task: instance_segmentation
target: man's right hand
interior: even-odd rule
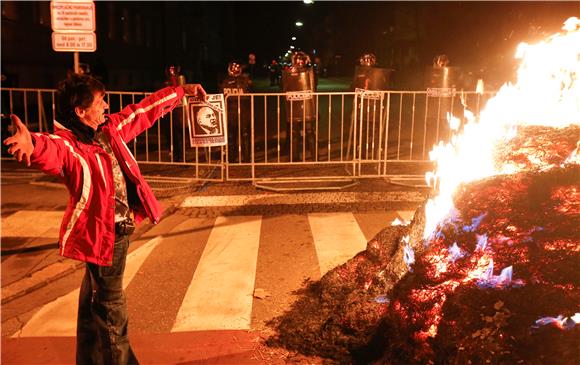
[[[5,139],[3,144],[10,146],[8,152],[14,156],[18,162],[25,161],[27,166],[31,165],[30,157],[33,152],[34,147],[30,133],[27,128],[16,115],[10,115],[14,132],[12,136]]]

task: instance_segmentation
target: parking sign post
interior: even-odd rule
[[[52,37],[52,46],[54,51],[61,52],[74,52],[74,69],[75,73],[79,73],[79,52],[92,52],[96,51],[96,38],[95,5],[93,1],[80,0],[71,0],[67,1],[53,0],[50,5],[51,13],[51,24],[53,32]]]

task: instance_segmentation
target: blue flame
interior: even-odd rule
[[[459,247],[455,241],[453,245],[448,248],[449,254],[449,258],[453,263],[457,260],[465,256],[466,253],[462,250]]]
[[[564,317],[563,315],[559,315],[556,317],[543,317],[535,321],[535,324],[531,326],[533,329],[537,329],[543,326],[549,325],[553,325],[561,329],[565,330],[569,330],[573,329],[580,324],[580,313],[576,313],[573,317]]]
[[[375,302],[383,304],[388,304],[390,303],[390,299],[385,295],[380,295],[374,298],[374,300]]]
[[[481,288],[504,288],[510,286],[514,287],[518,287],[523,285],[523,280],[512,280],[513,271],[513,267],[509,266],[505,268],[501,271],[500,275],[493,275],[493,261],[490,261],[490,264],[488,268],[477,281],[477,285]]]
[[[415,263],[415,261],[414,252],[411,246],[407,244],[407,245],[404,246],[403,258],[410,272],[412,272],[413,271],[411,265]]]
[[[484,251],[486,248],[488,239],[487,234],[480,235],[476,234],[477,243],[476,248],[476,252],[477,250]]]
[[[437,231],[432,232],[428,239],[424,241],[424,246],[428,246],[432,240],[445,239],[445,236],[443,232],[443,227],[449,226],[453,227],[455,231],[458,231],[458,223],[461,223],[460,216],[460,211],[455,208],[451,208],[445,218],[436,226],[438,227]]]
[[[470,225],[464,226],[463,229],[464,232],[474,232],[478,227],[481,223],[483,219],[487,214],[488,213],[483,213],[479,216],[474,218],[472,218],[472,224]]]

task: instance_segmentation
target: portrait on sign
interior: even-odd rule
[[[207,146],[219,146],[227,144],[227,126],[225,122],[224,98],[223,94],[209,94],[206,102],[193,97],[188,98],[189,122],[190,141],[192,147]]]

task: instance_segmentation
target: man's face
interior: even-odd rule
[[[199,115],[198,122],[204,129],[212,132],[216,131],[218,127],[217,120],[217,119],[213,111],[209,108],[205,107],[200,111]]]
[[[94,99],[92,103],[88,108],[84,109],[80,109],[78,113],[80,121],[84,124],[90,127],[95,131],[100,124],[104,123],[105,119],[104,115],[105,111],[110,106],[104,101],[105,94],[101,92],[94,93]]]

